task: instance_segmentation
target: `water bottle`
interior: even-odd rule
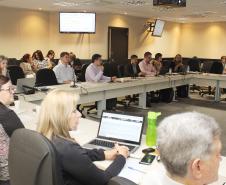
[[[172,68],[169,68],[169,73],[171,76],[172,72]]]
[[[187,73],[191,72],[190,71],[190,66],[188,64],[187,69]]]
[[[146,145],[150,147],[156,146],[157,134],[156,121],[157,123],[157,117],[161,115],[161,113],[159,112],[148,112],[148,124],[146,132]]]

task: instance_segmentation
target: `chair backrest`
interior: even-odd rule
[[[202,67],[201,71],[207,73],[209,73],[213,64],[213,61],[204,61]]]
[[[20,66],[20,62],[22,61],[15,59],[17,58],[8,58],[8,62],[7,65],[10,66]]]
[[[25,78],[25,75],[21,67],[17,66],[8,66],[7,70],[8,68],[10,78],[13,85],[17,85],[17,80],[21,78]]]
[[[117,77],[122,78],[126,75],[124,75],[125,68],[124,70],[125,66],[122,64],[121,64],[117,66],[118,73]]]
[[[35,85],[38,86],[47,86],[56,85],[58,84],[57,81],[55,74],[53,71],[54,70],[48,69],[39,69],[41,70],[37,71],[36,76],[36,81]]]
[[[136,185],[136,184],[128,179],[121,177],[117,176],[111,179],[110,180],[107,185]]]
[[[89,65],[90,64],[83,64],[81,69],[81,73],[79,77],[78,78],[79,81],[84,82],[86,81],[85,76],[86,70]]]
[[[118,74],[118,64],[116,62],[112,61],[107,61],[109,62],[105,62],[104,65],[104,75],[110,77],[116,76],[119,77]]]
[[[188,65],[190,69],[190,71],[200,72],[200,67],[201,61],[195,58],[193,58],[188,61]]]
[[[210,72],[210,73],[217,74],[222,74],[223,72],[223,64],[221,62],[217,61],[216,61],[214,62],[213,63],[211,67]]]
[[[17,129],[13,134],[10,140],[9,153],[9,164],[10,184],[13,185],[63,185],[63,178],[62,176],[58,158],[57,153],[54,147],[50,141],[46,138],[37,132],[25,129]]]

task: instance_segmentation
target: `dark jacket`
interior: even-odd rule
[[[24,126],[19,118],[14,111],[8,108],[3,104],[0,101],[0,122],[2,125],[5,131],[10,138],[11,136],[15,130],[20,128],[24,128]]]
[[[136,73],[134,72],[132,64],[130,63],[131,64],[127,64],[125,67],[124,76],[127,77],[138,77],[138,74],[141,72],[138,64],[136,64],[136,69],[137,69]]]
[[[78,144],[72,141],[57,137],[53,138],[53,142],[59,155],[63,173],[63,178],[65,182],[64,185],[105,185],[113,177],[118,175],[123,167],[126,161],[124,157],[120,155],[118,155],[111,165],[104,171],[96,167],[93,161],[100,161],[105,160],[104,151],[102,150],[88,150],[83,148]]]

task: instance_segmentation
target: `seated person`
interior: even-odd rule
[[[32,58],[30,54],[27,54],[23,55],[23,56],[21,60],[20,66],[22,69],[25,75],[34,75],[35,69],[35,67],[32,61]]]
[[[204,185],[212,183],[218,179],[218,170],[221,159],[221,152],[220,129],[218,125],[214,119],[206,115],[194,112],[188,113],[182,113],[170,116],[164,119],[160,124],[158,128],[157,135],[157,142],[158,148],[160,155],[161,160],[167,172],[162,174],[150,174],[154,178],[148,178],[148,174],[147,177],[144,181],[144,185],[152,184],[153,185]]]
[[[33,62],[35,66],[36,72],[41,69],[50,68],[52,67],[48,60],[45,60],[43,54],[41,50],[38,50],[34,52],[32,56]]]
[[[9,77],[9,73],[7,69],[7,66],[8,60],[5,56],[1,55],[0,56],[0,75],[6,76]]]
[[[9,139],[12,135],[15,130],[19,128],[24,128],[23,124],[13,110],[10,109],[6,106],[8,106],[14,101],[13,97],[14,91],[14,89],[8,77],[7,77],[0,75],[0,184],[4,184],[5,185],[9,184],[8,160],[8,155]]]
[[[80,96],[71,91],[66,91],[57,89],[52,91],[46,96],[41,105],[39,117],[38,122],[38,131],[52,141],[55,146],[58,153],[61,158],[60,162],[61,162],[62,169],[64,182],[64,185],[105,185],[112,177],[117,176],[123,167],[125,163],[129,153],[127,147],[123,146],[119,146],[116,144],[115,148],[107,151],[94,149],[90,150],[82,148],[76,141],[76,140],[70,137],[69,131],[76,130],[78,126],[81,115],[76,109],[77,102]],[[93,161],[100,161],[103,160],[113,160],[113,162],[105,171],[97,168]]]
[[[45,60],[48,61],[49,67],[51,69],[52,69],[56,66],[54,58],[55,56],[55,52],[53,50],[49,50],[46,56]]]
[[[58,63],[58,65],[56,65],[53,69],[54,72],[56,76],[58,84],[59,83],[63,83],[68,84],[76,80],[76,76],[73,69],[69,64],[69,53],[67,52],[62,52],[60,55],[60,59]]]
[[[226,74],[226,56],[222,56],[221,58],[221,62],[223,65],[223,74]]]
[[[111,77],[108,77],[103,75],[104,67],[102,63],[102,59],[101,58],[102,56],[98,54],[94,54],[92,57],[92,61],[90,62],[92,62],[87,68],[85,74],[85,78],[87,82],[108,82],[113,81],[117,78],[115,76]]]
[[[185,72],[185,66],[183,64],[183,60],[181,55],[179,54],[178,53],[175,57],[173,63],[174,63],[173,67],[174,66],[172,70],[173,72],[178,73]]]
[[[125,70],[124,73],[125,77],[133,77],[144,76],[144,75],[140,70],[138,63],[138,56],[136,55],[132,55],[131,58],[130,63],[125,66]]]
[[[182,62],[182,60],[183,60],[181,55],[179,54],[177,54],[174,59],[174,65],[175,63],[173,70],[173,72],[178,73],[185,73],[186,71],[185,67]],[[177,87],[177,96],[181,98],[185,98],[188,97],[189,87],[189,85],[185,85]]]
[[[150,52],[146,52],[144,55],[144,58],[139,64],[140,71],[144,74],[142,75],[149,76],[155,76],[156,74],[156,70],[152,63],[151,62],[152,58],[152,54]]]

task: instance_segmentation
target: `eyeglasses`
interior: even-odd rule
[[[0,91],[6,91],[13,92],[17,89],[13,86],[8,87],[10,88],[4,89],[0,89]]]

